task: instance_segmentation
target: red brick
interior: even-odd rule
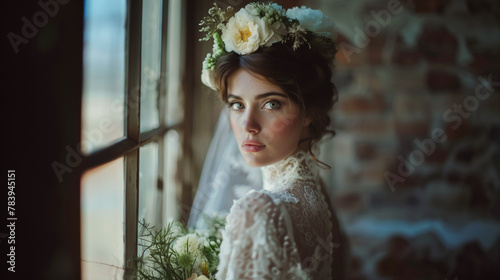
[[[392,56],[392,63],[400,65],[405,66],[405,65],[410,66],[416,65],[421,59],[422,55],[419,51],[412,47],[407,46],[402,37],[399,34],[396,39],[396,44]]]
[[[439,13],[443,13],[444,9],[447,4],[449,0],[402,0],[401,2],[405,4],[406,7],[412,8],[415,13],[422,14]]]
[[[353,82],[354,80],[353,69],[348,69],[344,68],[342,69],[336,68],[333,77],[333,82],[338,90],[343,93],[342,88],[344,88],[350,86]]]
[[[356,153],[356,157],[361,160],[372,160],[376,158],[377,154],[377,150],[375,146],[371,143],[363,142],[357,144],[355,149]]]
[[[491,56],[487,54],[484,54],[480,53],[478,54],[474,54],[474,58],[472,62],[468,65],[471,70],[478,74],[483,74],[487,73],[490,69]]]
[[[358,193],[353,192],[349,192],[347,193],[339,194],[335,195],[334,200],[334,204],[337,208],[347,210],[358,210],[362,207],[363,203],[361,195]]]
[[[419,51],[411,49],[409,49],[399,48],[393,52],[392,61],[392,63],[403,66],[413,66],[419,63],[420,59],[421,59],[422,55]]]
[[[405,238],[401,236],[392,236],[388,242],[388,250],[387,254],[392,257],[399,258],[403,257],[405,254],[410,248],[410,242]]]
[[[401,163],[396,157],[401,154],[405,160],[408,160],[408,156],[409,152],[405,153],[401,153],[395,154],[392,164],[391,162],[387,167],[387,176],[396,176],[401,177],[394,181],[394,185],[392,186],[396,191],[399,189],[409,189],[421,187],[425,185],[428,179],[422,177],[417,174],[415,174],[420,167],[421,166],[414,166],[415,170],[409,176],[405,177],[406,174],[401,174],[399,171],[399,167]],[[406,171],[406,164],[404,168],[405,173]],[[385,176],[384,179],[385,181]]]
[[[349,133],[376,136],[387,136],[390,132],[392,124],[384,120],[376,120],[370,119],[372,120],[360,120],[345,122],[338,125],[338,128],[344,130]]]
[[[396,133],[397,133],[399,138],[404,139],[415,139],[418,137],[420,138],[425,136],[428,135],[429,130],[430,126],[430,122],[426,121],[427,120],[417,121],[405,122],[397,120],[394,122],[394,126]]]
[[[500,91],[500,68],[496,69],[491,73],[492,75],[492,86],[495,90],[497,95]],[[500,67],[500,57],[499,55],[498,60],[499,60],[497,66]]]
[[[467,121],[463,119],[462,118],[462,122],[458,127],[454,128],[455,125],[456,127],[456,123],[446,123],[445,128],[445,134],[447,135],[447,139],[453,140],[462,138],[470,133],[471,128]]]
[[[375,36],[370,38],[371,40],[366,49],[367,53],[367,59],[369,64],[374,65],[381,65],[383,62],[383,53],[386,41],[386,38],[384,34],[379,34],[381,35]]]
[[[476,40],[470,39],[467,42],[467,47],[469,51],[473,57],[473,59],[468,65],[469,69],[475,73],[479,75],[487,75],[490,73],[497,71],[500,67],[500,52],[497,50],[485,49],[485,47]]]
[[[341,112],[347,114],[360,113],[375,112],[379,112],[383,111],[386,107],[386,103],[384,98],[382,94],[374,94],[370,96],[361,96],[357,95],[351,96],[346,96],[342,98],[339,102],[339,108]]]
[[[387,10],[387,3],[382,1],[367,1],[363,7],[361,8],[360,13],[363,15],[365,15],[370,18],[371,21],[372,17],[370,14],[371,11],[375,11],[375,12],[383,10]]]
[[[433,63],[450,64],[455,64],[456,60],[457,53],[458,47],[458,42],[454,35],[448,31],[448,29],[444,26],[437,25],[431,24],[426,24],[423,29],[421,36],[419,39],[418,47],[419,49],[429,62]]]
[[[482,0],[468,0],[466,1],[467,7],[468,9],[471,14],[482,14],[491,12],[493,9],[492,5],[492,1]]]
[[[462,246],[459,251],[455,256],[454,265],[455,268],[451,275],[457,275],[455,279],[500,279],[500,273],[498,268],[499,258],[498,251],[499,253],[498,238],[496,244],[487,249],[489,253],[484,251],[479,241],[471,241]]]
[[[404,120],[426,120],[430,119],[431,113],[430,103],[427,98],[422,98],[422,96],[414,93],[409,94],[399,94],[395,96],[394,101],[394,110],[395,118],[399,121],[404,122]]]
[[[382,184],[384,185],[386,184],[384,176],[387,170],[387,169],[383,164],[376,166],[366,166],[361,169],[359,173],[359,174],[363,181],[364,182],[368,183],[370,186]]]
[[[458,77],[454,74],[442,71],[436,70],[432,70],[427,73],[426,84],[429,89],[433,91],[456,91],[461,87],[461,83]]]
[[[494,198],[487,192],[486,188],[482,187],[478,187],[477,183],[477,179],[475,182],[467,182],[465,183],[472,187],[471,188],[470,203],[471,208],[479,210],[484,210],[488,211],[490,209],[491,205],[495,204]]]
[[[449,151],[443,149],[438,146],[440,144],[435,143],[436,145],[435,151],[428,156],[427,157],[426,162],[432,164],[439,164],[444,163],[447,159],[449,155]]]
[[[339,31],[337,39],[337,45],[338,51],[336,55],[336,59],[338,62],[338,68],[347,68],[359,66],[363,65],[365,63],[364,59],[366,51],[363,49],[357,48],[354,43],[351,42],[345,38]]]
[[[451,186],[447,184],[433,184],[433,185],[426,187],[426,196],[425,200],[429,203],[429,205],[437,209],[448,210],[448,211],[463,210],[470,208],[470,203],[472,199],[472,193],[471,189],[463,187],[458,186],[455,184]]]
[[[348,273],[349,275],[353,275],[358,274],[362,272],[363,265],[363,261],[358,257],[356,256],[352,256],[350,259],[350,261],[348,267]]]
[[[362,178],[362,175],[360,171],[359,170],[347,169],[345,171],[345,177],[344,175],[345,182],[350,183],[354,183],[357,185],[358,185]]]

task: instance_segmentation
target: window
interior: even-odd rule
[[[151,224],[162,226],[169,218],[177,218],[175,171],[180,148],[180,135],[178,131],[183,113],[178,99],[179,76],[168,77],[167,72],[180,72],[181,29],[182,1],[150,0],[115,0],[111,1],[87,0],[85,6],[84,55],[84,83],[82,117],[82,150],[86,153],[85,164],[86,171],[81,178],[81,217],[82,279],[119,279],[127,276],[128,271],[124,269],[130,259],[137,255],[138,220],[146,219]]]

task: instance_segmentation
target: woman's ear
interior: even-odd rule
[[[303,121],[303,125],[306,126],[308,126],[311,122],[309,117],[305,117]]]

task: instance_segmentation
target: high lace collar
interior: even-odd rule
[[[305,180],[316,180],[318,177],[318,165],[312,158],[307,151],[298,149],[295,153],[280,161],[273,164],[262,167],[263,185],[263,190],[274,191],[278,191],[286,189],[292,186],[294,181]]]

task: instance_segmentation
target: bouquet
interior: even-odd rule
[[[225,218],[221,217],[207,218],[208,230],[198,230],[188,229],[178,222],[173,221],[167,224],[167,226],[159,230],[144,221],[139,222],[141,230],[139,236],[138,248],[139,252],[136,260],[136,268],[134,268],[133,279],[148,280],[211,280],[215,279],[219,258],[220,247],[222,240],[222,236],[221,232],[224,227],[225,222]]]

